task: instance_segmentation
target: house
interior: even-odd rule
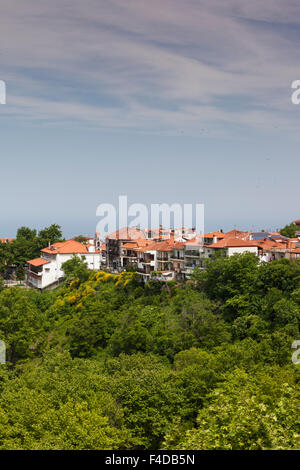
[[[148,280],[152,272],[157,269],[157,243],[150,240],[146,240],[148,241],[144,244],[139,246],[137,250],[137,254],[138,258],[137,263],[137,271],[142,277],[144,281]]]
[[[294,223],[296,225],[297,229],[295,235],[298,237],[300,237],[300,220],[295,220]]]
[[[225,256],[231,256],[235,254],[252,253],[259,257],[260,261],[265,262],[293,257],[297,254],[294,250],[300,248],[300,242],[298,238],[290,239],[276,232],[259,232],[253,233],[235,229],[225,233],[221,231],[212,232],[202,235],[196,235],[195,230],[182,227],[178,229],[165,229],[161,227],[157,229],[147,229],[143,232],[137,229],[126,228],[108,236],[106,242],[107,258],[109,259],[108,268],[121,270],[130,265],[134,266],[145,281],[155,274],[158,279],[182,279],[189,278],[195,267],[205,268],[205,259],[210,258],[216,253],[221,253]]]
[[[289,250],[289,253],[291,261],[294,261],[300,259],[300,248],[295,248],[297,249]]]
[[[98,248],[101,253],[101,266],[106,266],[107,264],[106,246],[106,243],[102,242],[99,248]]]
[[[230,231],[225,233],[225,238],[237,238],[243,240],[250,240],[253,238],[253,234],[250,232],[234,229]]]
[[[106,236],[106,257],[107,267],[114,270],[118,270],[122,268],[121,261],[121,247],[128,242],[138,239],[146,239],[145,234],[139,229],[135,227],[126,227],[121,229]]]
[[[171,254],[173,250],[174,240],[174,238],[171,238],[171,239],[160,242],[157,243],[155,248],[157,253],[156,260],[156,265],[157,271],[167,271],[165,272],[171,271]]]
[[[51,286],[56,286],[63,279],[64,275],[62,264],[71,259],[74,255],[84,259],[87,264],[88,269],[94,270],[99,270],[101,266],[101,251],[97,250],[93,243],[84,244],[72,239],[64,242],[59,242],[41,250],[41,257],[31,260],[27,262],[27,282],[30,286],[41,289],[47,288]]]
[[[269,238],[266,238],[262,239],[256,240],[258,245],[259,245],[258,251],[258,255],[260,259],[261,262],[269,262],[275,260],[281,259],[281,257],[284,257],[286,250],[286,244],[283,244],[273,239]]]
[[[247,252],[253,253],[258,256],[259,243],[255,241],[244,239],[238,238],[226,237],[214,244],[206,246],[205,248],[211,250],[221,250],[227,256],[231,256],[235,254],[241,254]]]
[[[14,241],[14,239],[12,238],[0,238],[0,243],[10,243]]]
[[[165,229],[162,227],[159,228],[153,229],[147,229],[144,231],[145,235],[146,238],[152,240],[158,240],[169,239],[172,233],[175,231],[170,228],[169,229]]]
[[[226,235],[222,232],[213,232],[206,234],[202,237],[204,238],[203,243],[206,244],[211,244],[216,243],[224,238],[225,238]]]
[[[128,241],[122,245],[121,244],[120,251],[120,264],[122,268],[126,268],[129,265],[137,267],[140,260],[140,248],[150,246],[153,242],[142,238],[140,239],[132,240]]]
[[[185,261],[184,254],[186,243],[186,242],[179,241],[175,240],[174,245],[173,243],[172,251],[170,255],[170,262],[171,262],[170,266],[172,270],[172,271],[176,273],[176,278],[179,279],[184,279],[185,277],[184,271],[185,269],[184,263]]]
[[[153,272],[156,272],[155,277],[162,279],[160,280],[172,279],[179,276],[180,277],[184,264],[184,258],[183,254],[184,248],[184,242],[175,241],[173,237],[166,240],[146,240],[142,239],[129,242],[125,244],[121,247],[122,253],[122,263],[126,265],[131,262],[137,266],[137,271],[146,282],[149,279]]]
[[[185,276],[189,275],[195,267],[202,267],[202,260],[204,253],[204,239],[202,236],[198,236],[193,239],[186,242],[184,246],[184,272]]]

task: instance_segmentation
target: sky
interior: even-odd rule
[[[299,192],[300,105],[291,103],[292,82],[300,78],[300,2],[296,0],[227,0],[70,0],[0,0],[0,80],[5,81],[7,89],[6,105],[0,105],[0,182],[0,237],[14,236],[18,227],[24,225],[39,229],[52,223],[60,224],[66,237],[94,233],[97,224],[96,209],[100,203],[117,204],[119,195],[127,195],[129,203],[205,204],[205,231],[238,228],[247,230],[276,229],[300,217]]]

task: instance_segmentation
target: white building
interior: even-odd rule
[[[84,260],[87,264],[88,269],[93,270],[99,270],[101,266],[101,251],[95,248],[95,244],[91,241],[87,244],[83,244],[72,239],[67,241],[55,243],[47,248],[41,250],[41,257],[27,262],[28,266],[27,273],[27,281],[29,285],[40,289],[44,289],[49,286],[58,284],[63,279],[64,275],[62,268],[62,264],[71,259],[75,255]]]
[[[248,252],[252,253],[258,256],[259,242],[250,240],[244,240],[237,238],[226,237],[216,243],[209,245],[205,245],[205,251],[210,254],[214,251],[211,250],[222,250],[226,256],[232,256],[235,254],[242,254]]]

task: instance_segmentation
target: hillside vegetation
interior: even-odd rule
[[[18,288],[0,288],[0,339],[6,342],[8,363],[0,366],[0,449],[288,449],[300,449],[300,417],[299,366],[292,362],[292,343],[299,338],[300,310],[300,264],[283,260],[260,265],[255,255],[246,254],[209,261],[205,271],[195,271],[193,279],[184,283],[151,281],[144,286],[135,272],[125,272],[119,275],[87,271],[83,263],[69,261],[66,267],[66,282],[54,291],[40,292]]]

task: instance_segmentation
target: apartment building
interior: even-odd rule
[[[204,268],[206,259],[212,257],[217,253],[221,253],[225,256],[231,256],[248,252],[252,253],[259,257],[261,262],[267,262],[284,258],[297,259],[300,242],[299,238],[289,239],[276,232],[260,232],[254,233],[235,229],[225,233],[221,231],[212,232],[202,235],[196,235],[194,229],[187,229],[183,227],[179,229],[167,229],[160,228],[141,231],[137,229],[123,229],[107,237],[106,245],[108,264],[108,268],[123,270],[130,265],[134,266],[145,281],[154,275],[158,278],[165,279],[180,279],[189,278],[195,268]]]
[[[118,270],[122,269],[121,258],[121,250],[122,246],[131,241],[139,239],[146,239],[144,232],[137,228],[133,227],[126,227],[106,236],[106,263],[108,268],[114,270]]]

